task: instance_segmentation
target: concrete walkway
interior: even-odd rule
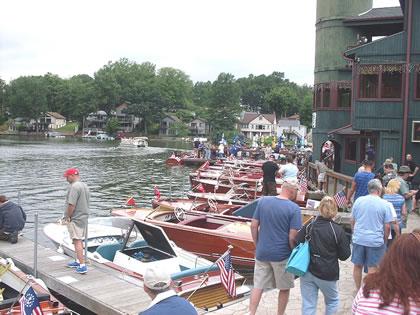
[[[351,314],[351,309],[353,298],[353,294],[355,290],[352,274],[352,270],[353,266],[349,258],[346,262],[340,262],[340,279],[338,283],[340,298],[340,306],[338,315]],[[277,313],[277,302],[278,290],[271,290],[264,293],[257,312],[258,315],[272,315]],[[295,288],[291,289],[289,302],[286,311],[286,315],[296,315],[301,314],[300,280],[295,280]],[[242,301],[242,302],[214,312],[214,314],[233,315],[242,315],[247,314],[248,311],[249,299]],[[408,220],[408,228],[403,232],[410,232],[415,228],[420,228],[420,216],[415,214],[410,214]],[[317,314],[324,314],[323,294],[319,291],[318,304],[318,310]]]

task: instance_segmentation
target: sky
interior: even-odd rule
[[[316,0],[296,0],[292,1],[278,0],[151,0],[74,0],[70,1],[56,0],[2,0],[0,12],[0,78],[7,81],[26,75],[41,75],[50,72],[65,78],[78,74],[87,74],[93,76],[94,72],[110,61],[116,61],[124,57],[139,63],[148,61],[154,63],[157,68],[172,67],[182,70],[194,81],[214,81],[220,72],[230,72],[237,78],[250,75],[270,74],[275,71],[284,72],[286,78],[299,84],[313,84]],[[374,7],[399,5],[398,0],[374,0]]]

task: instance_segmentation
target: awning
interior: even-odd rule
[[[356,130],[355,131],[352,127],[352,124],[348,125],[346,125],[342,127],[332,130],[329,133],[328,131],[328,135],[336,134],[339,135],[360,135],[360,131]]]

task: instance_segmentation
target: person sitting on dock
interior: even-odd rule
[[[18,239],[18,234],[23,228],[25,224],[26,220],[26,215],[21,206],[18,205],[7,199],[5,195],[0,195],[0,240],[8,241],[13,244],[17,243]]]
[[[197,315],[198,313],[192,304],[185,299],[177,295],[176,292],[171,289],[171,283],[172,281],[169,274],[162,268],[158,269],[155,267],[150,267],[146,269],[143,279],[144,283],[143,288],[146,294],[153,300],[147,309],[139,313],[139,315],[163,315],[167,314],[174,315]]]
[[[85,263],[84,254],[83,242],[86,236],[88,222],[90,193],[87,185],[80,181],[79,169],[72,168],[65,171],[64,176],[70,185],[66,197],[66,209],[64,215],[70,237],[72,239],[75,249],[77,260],[67,264],[67,267],[76,268],[76,272],[82,274],[87,273],[87,268]]]

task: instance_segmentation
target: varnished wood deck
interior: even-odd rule
[[[84,275],[76,274],[74,270],[66,267],[65,264],[71,260],[67,255],[60,254],[53,250],[39,245],[38,248],[38,278],[42,279],[49,288],[95,313],[111,315],[118,314],[137,314],[148,306],[151,299],[147,296],[142,287],[127,281],[123,279],[124,275],[117,271],[112,270],[94,262],[91,262],[88,267],[88,273]],[[34,243],[30,240],[24,238],[20,238],[18,243],[13,245],[7,242],[0,241],[0,256],[12,258],[18,268],[26,273],[33,274],[33,260]]]

